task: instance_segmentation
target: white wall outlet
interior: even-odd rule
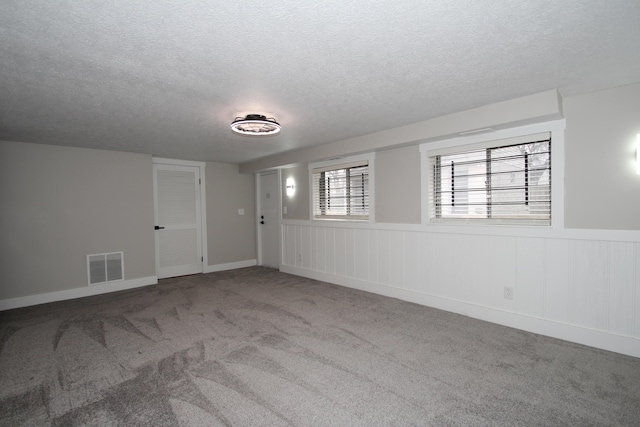
[[[283,206],[283,214],[285,214],[286,216],[287,212],[287,206]]]
[[[242,209],[238,209],[238,215],[244,215],[245,213],[244,209],[240,208]]]
[[[504,289],[504,298],[507,299],[514,299],[514,288],[512,287],[505,286]]]
[[[302,254],[299,253],[298,256],[298,262],[301,263],[302,263]]]

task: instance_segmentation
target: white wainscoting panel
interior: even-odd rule
[[[636,243],[634,252],[635,260],[635,282],[634,291],[635,295],[633,308],[634,318],[634,329],[633,336],[640,339],[640,243]]]
[[[353,236],[354,240],[354,277],[359,280],[368,281],[369,279],[369,259],[370,237],[372,233],[370,230],[356,229]]]
[[[634,250],[635,244],[627,242],[609,242],[609,278],[610,282],[608,308],[609,314],[609,321],[608,330],[614,333],[633,336],[634,308],[634,291],[635,285],[634,281],[635,269]]]
[[[336,270],[336,264],[335,237],[335,233],[333,228],[324,228],[326,242],[325,251],[326,255],[327,267],[325,271],[330,274],[335,274]]]
[[[404,285],[406,289],[418,292],[425,292],[425,285],[424,287],[420,275],[421,272],[420,267],[422,261],[420,258],[422,255],[420,251],[421,245],[421,235],[417,233],[407,232],[403,232],[402,235],[404,240],[403,249],[403,275]]]
[[[325,230],[327,229],[321,228],[315,228],[315,232],[316,234],[315,238],[316,270],[322,272],[327,272],[326,265],[327,267],[326,243]]]
[[[530,230],[490,234],[490,230],[467,233],[410,225],[323,223],[308,221],[282,221],[282,270],[301,275],[420,303],[503,324],[576,342],[640,357],[640,241],[638,232],[629,237],[619,232],[567,230],[541,232],[539,237]],[[514,299],[503,298],[505,286],[513,288]]]
[[[369,281],[372,283],[379,283],[379,267],[378,263],[379,253],[379,245],[378,241],[379,237],[379,231],[375,230],[370,230],[372,231],[368,231],[369,237],[369,248],[368,252],[369,256],[369,263],[368,261],[369,269]]]
[[[355,268],[354,264],[355,254],[354,231],[355,230],[347,228],[349,229],[345,229],[345,257],[346,277],[354,277]]]
[[[515,311],[532,316],[541,317],[545,317],[545,286],[546,282],[545,267],[546,263],[545,244],[544,239],[532,238],[518,238],[516,250],[516,281],[513,292],[517,291],[517,295],[514,295],[515,307]]]
[[[609,263],[608,242],[602,241],[589,241],[573,240],[570,244],[570,267],[571,289],[570,322],[579,325],[598,330],[608,330],[609,298]]]
[[[284,231],[282,241],[283,246],[282,251],[282,264],[287,265],[295,265],[295,226],[294,226],[284,228]]]
[[[335,274],[341,276],[348,277],[346,263],[347,265],[346,246],[346,233],[344,228],[340,228],[338,229],[334,229],[334,245],[333,249],[335,261]]]
[[[404,262],[404,249],[403,232],[394,232],[389,233],[388,238],[389,250],[387,264],[388,262],[389,280],[388,286],[397,288],[406,289],[404,281],[404,270],[406,266]]]
[[[300,245],[301,261],[300,261],[302,268],[308,269],[312,269],[312,265],[315,264],[313,255],[312,251],[312,247],[315,246],[315,242],[311,238],[311,233],[316,231],[308,227],[301,227],[299,235],[300,237]]]
[[[569,317],[570,295],[569,248],[569,241],[558,239],[545,239],[545,266],[544,295],[545,299],[544,304],[545,309],[543,318],[553,321],[567,324],[570,322]]]
[[[389,238],[391,232],[387,230],[378,230],[377,233],[378,238],[377,245],[377,256],[376,263],[378,267],[378,283],[389,286],[391,284],[389,268],[390,264],[390,254],[391,252]]]

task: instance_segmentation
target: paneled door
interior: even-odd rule
[[[156,240],[156,268],[158,278],[164,278],[199,273],[203,272],[202,238],[201,227],[200,167],[164,164],[153,164],[154,184],[154,200]]]
[[[259,197],[259,220],[260,258],[260,265],[262,265],[276,268],[280,268],[280,241],[279,237],[280,233],[280,194],[278,173],[276,172],[259,175],[258,187]]]

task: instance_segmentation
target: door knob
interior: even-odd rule
[[[164,228],[166,227],[161,226],[157,226],[157,225],[153,228],[156,230],[166,229]]]
[[[265,222],[264,221],[260,221],[260,224],[264,224]]]

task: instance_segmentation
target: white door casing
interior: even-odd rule
[[[259,264],[262,265],[276,268],[280,268],[280,189],[279,174],[275,172],[258,175],[258,227],[259,253]]]
[[[202,211],[200,167],[181,164],[159,164],[154,161],[153,170],[154,196],[154,209],[156,232],[156,268],[158,278],[164,278],[203,272]]]

